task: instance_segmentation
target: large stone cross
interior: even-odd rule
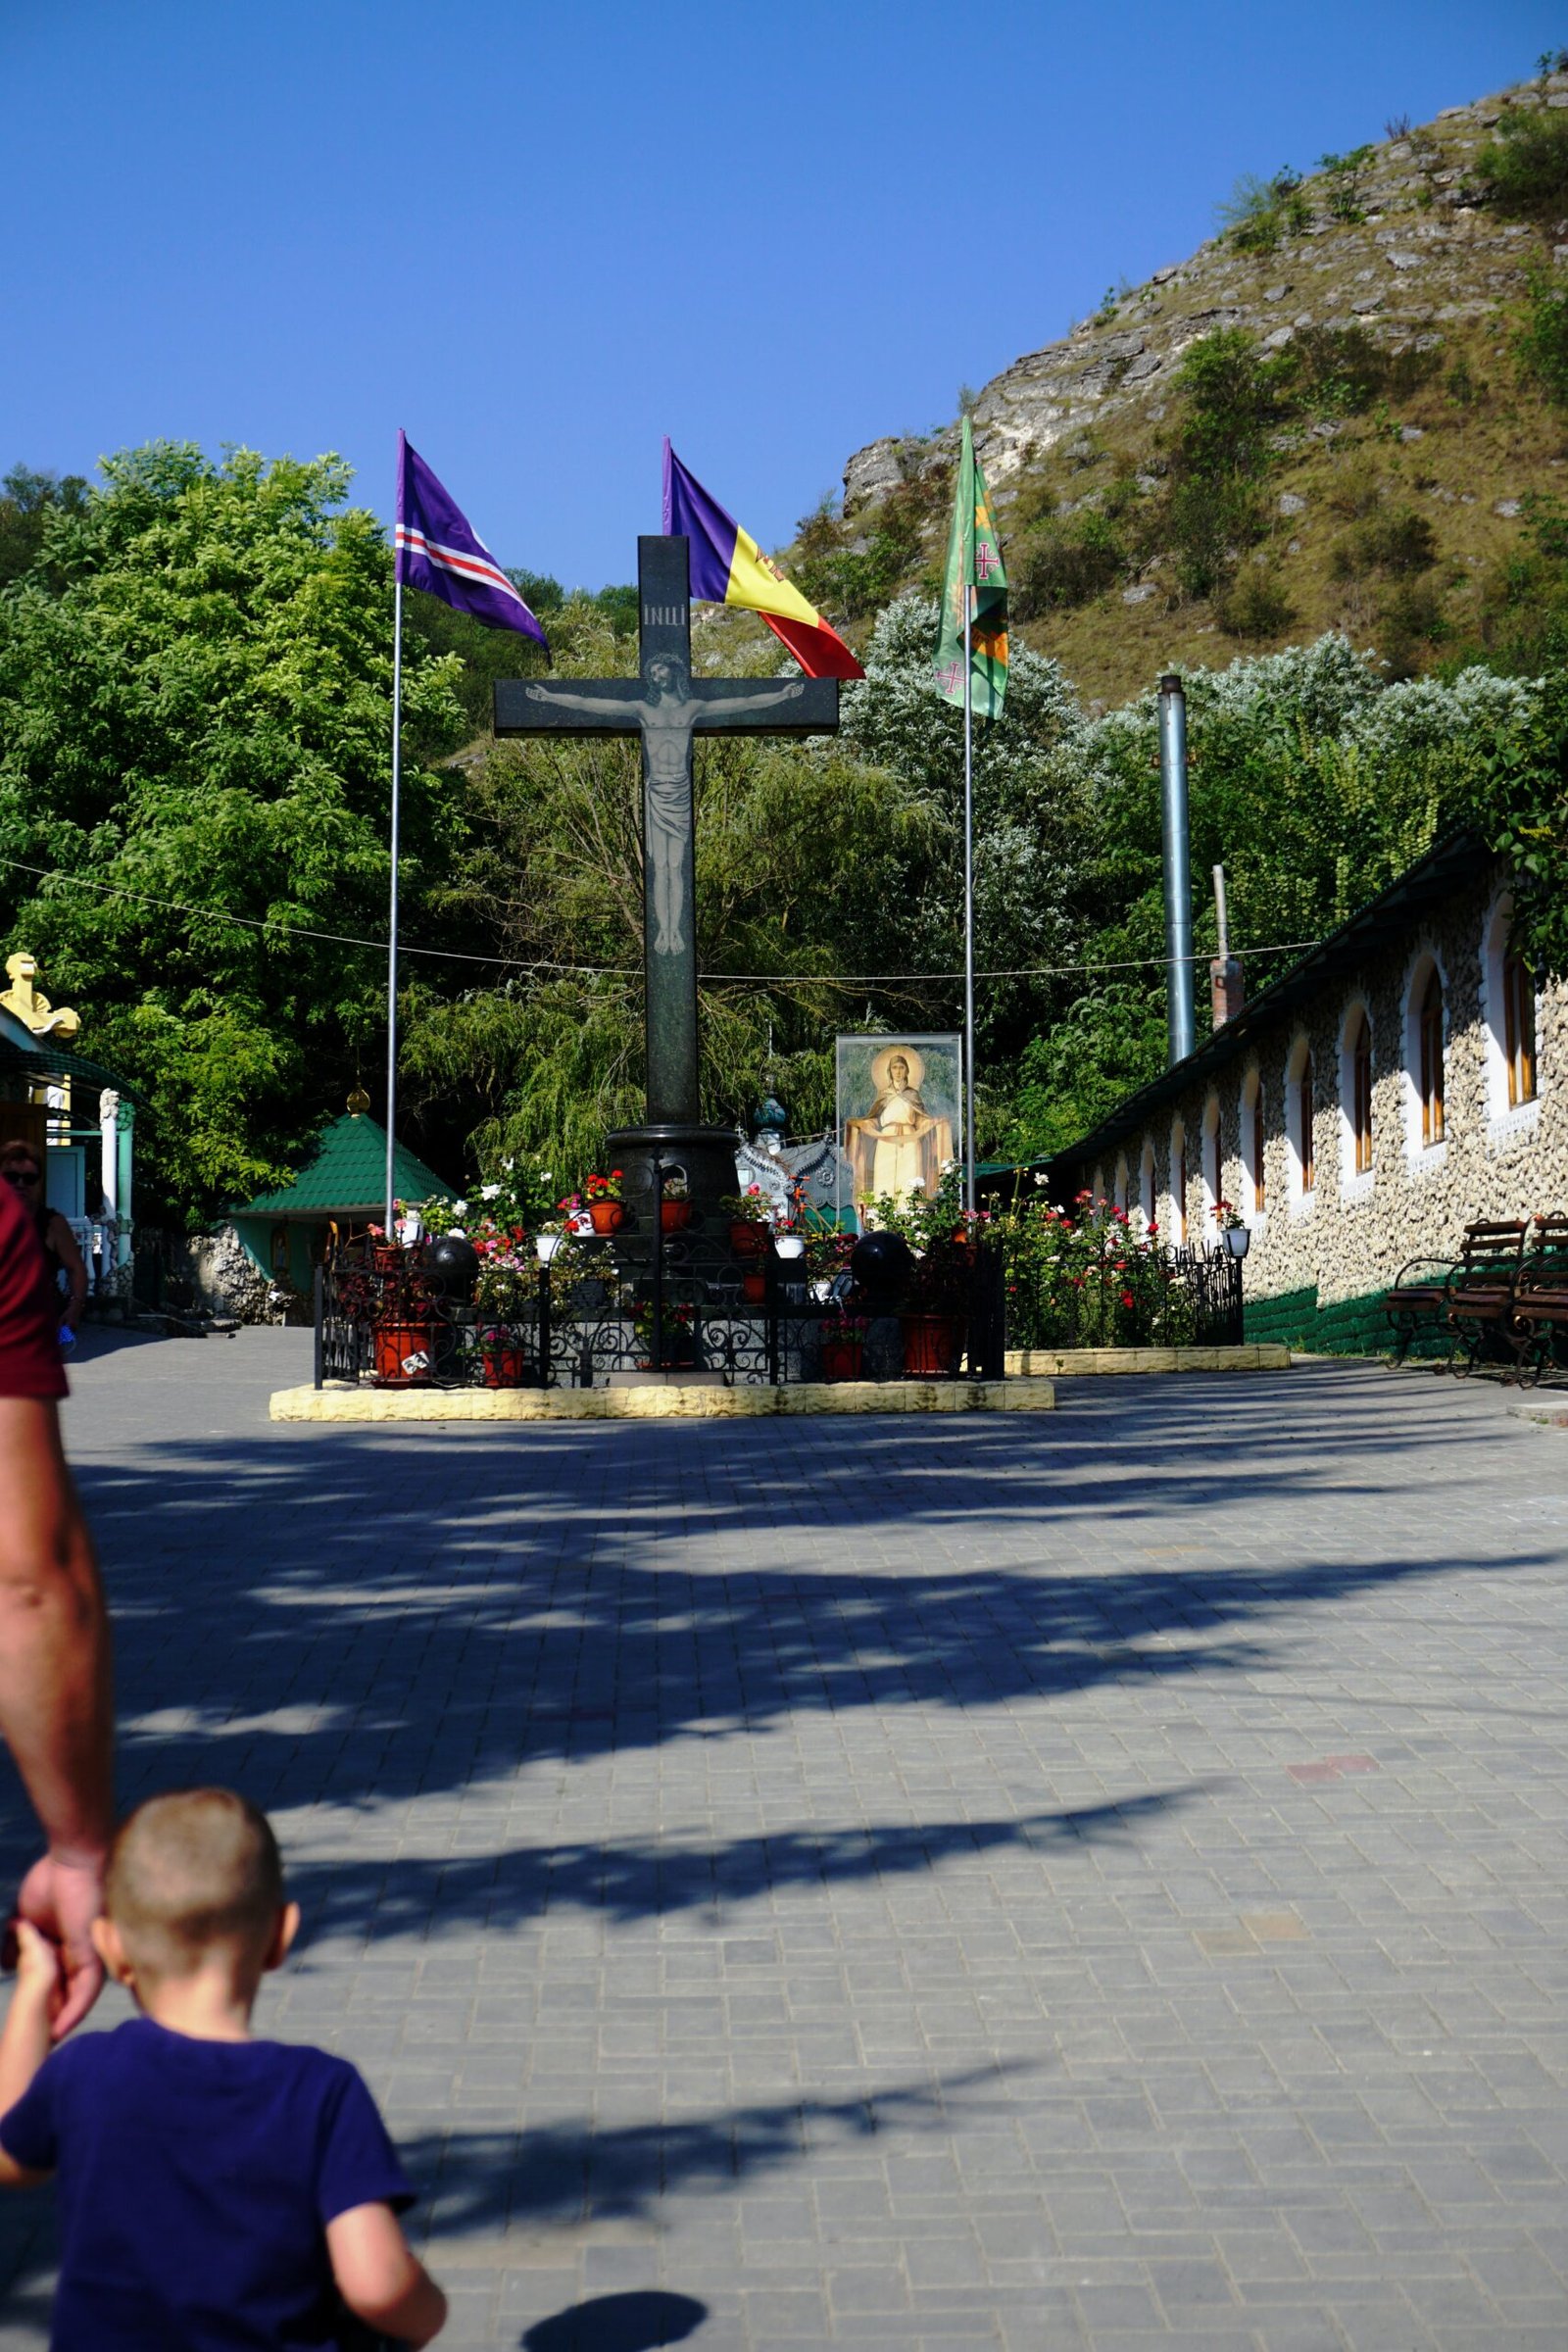
[[[689,542],[682,536],[643,536],[639,541],[639,684],[623,678],[553,682],[502,680],[493,689],[497,736],[542,734],[595,737],[640,734],[642,746],[648,1136],[656,1142],[662,1129],[672,1146],[699,1128],[695,845],[692,754],[693,733],[811,735],[837,731],[839,687],[832,679],[771,683],[749,679],[692,679],[690,663]]]

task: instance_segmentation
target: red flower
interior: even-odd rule
[[[1135,1302],[1132,1291],[1123,1291],[1121,1295],[1121,1303],[1124,1308],[1132,1308]]]

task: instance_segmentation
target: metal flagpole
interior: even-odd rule
[[[965,1208],[972,1215],[975,1209],[975,1045],[972,738],[972,686],[971,640],[974,589],[966,582],[964,588],[964,959],[965,1006]]]
[[[397,1010],[401,751],[401,641],[403,607],[403,582],[395,579],[395,630],[390,847],[390,896],[389,916],[385,1194],[385,1228],[388,1239],[392,1239],[394,1220],[394,1171],[397,1073]]]

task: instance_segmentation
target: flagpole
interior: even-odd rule
[[[966,581],[964,591],[964,946],[966,1093],[965,1098],[965,1209],[972,1215],[975,1210],[975,1049],[972,730],[972,667],[971,643],[974,591]]]
[[[395,579],[395,620],[390,847],[390,898],[388,930],[386,1132],[385,1180],[385,1232],[390,1242],[394,1226],[394,1170],[397,1083],[397,1013],[401,750],[401,680],[403,583],[400,576]]]

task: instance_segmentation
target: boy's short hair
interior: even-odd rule
[[[134,1964],[175,1975],[191,1972],[211,1946],[220,1942],[265,1945],[283,1900],[282,1867],[275,1837],[265,1815],[244,1796],[216,1787],[164,1793],[144,1801],[121,1825],[112,1843],[106,1874],[104,1906]]]

